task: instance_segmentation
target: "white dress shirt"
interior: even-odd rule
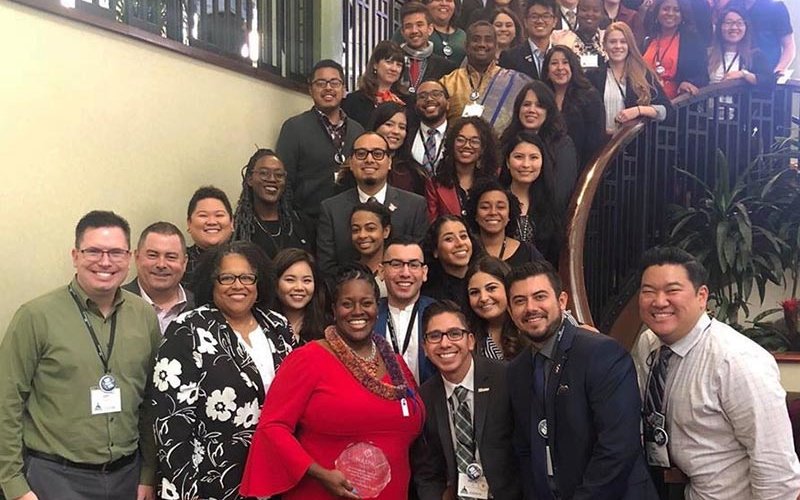
[[[450,430],[454,451],[457,443],[455,432],[455,427],[453,418],[456,408],[452,404],[452,398],[456,387],[460,385],[468,390],[466,400],[470,409],[473,421],[473,428],[474,430],[475,412],[475,394],[474,371],[475,363],[470,356],[470,367],[464,378],[459,383],[453,383],[442,377],[450,422]],[[480,463],[477,443],[475,443],[476,462]]]
[[[273,355],[275,348],[271,340],[269,340],[261,327],[257,326],[248,336],[249,344],[243,338],[239,332],[234,331],[240,344],[244,347],[256,366],[263,382],[265,394],[267,393],[275,375]]]
[[[403,358],[418,384],[420,383],[419,364],[419,356],[420,348],[418,334],[419,321],[421,314],[419,310],[409,333],[408,326],[415,303],[411,303],[405,309],[395,308],[389,304],[389,314],[397,336],[397,341],[398,347],[401,351],[405,343],[407,333],[411,335],[408,345],[408,349],[402,354]],[[389,330],[387,319],[386,336],[387,340],[392,344],[391,334]]]
[[[703,499],[726,500],[770,499],[795,500],[800,492],[800,464],[794,451],[792,433],[786,403],[777,365],[772,355],[752,341],[730,327],[703,314],[688,335],[670,346],[674,354],[670,359],[665,389],[665,408],[671,461],[691,479],[684,494],[687,500]],[[652,331],[648,330],[639,337],[633,353],[643,397],[646,393],[652,355],[663,344]]]
[[[420,122],[420,127],[412,144],[412,156],[416,162],[425,167],[425,148],[424,144],[425,140],[428,136],[428,131],[432,128]],[[437,132],[434,137],[436,146],[437,155],[434,162],[434,171],[443,153],[442,143],[448,124],[446,119],[442,124],[434,128]]]
[[[383,187],[374,195],[369,195],[362,191],[360,187],[357,186],[357,190],[360,202],[365,204],[369,199],[370,197],[374,197],[380,204],[385,204],[388,183],[384,183]]]

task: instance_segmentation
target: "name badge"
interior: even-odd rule
[[[662,413],[657,412],[653,412],[644,418],[644,438],[647,461],[649,465],[668,468],[671,467],[668,451],[668,445],[669,437],[665,427],[666,419]]]
[[[459,497],[482,499],[489,499],[489,486],[485,476],[483,475],[476,479],[470,479],[466,473],[458,473],[458,479],[457,496]]]
[[[476,103],[470,103],[465,106],[462,113],[462,117],[471,117],[473,116],[478,117],[482,116],[484,110],[484,106]]]
[[[582,68],[599,68],[598,55],[596,54],[586,54],[580,56],[580,64]]]
[[[98,388],[90,388],[91,412],[92,416],[93,415],[121,412],[121,391],[118,387],[109,391],[105,391]]]

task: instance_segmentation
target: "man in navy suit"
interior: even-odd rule
[[[509,313],[515,324],[531,341],[533,351],[520,354],[509,366],[507,375],[514,419],[514,444],[524,482],[525,498],[541,500],[562,499],[621,499],[640,500],[657,498],[644,458],[640,434],[641,404],[634,365],[630,356],[616,341],[604,335],[588,332],[563,320],[568,296],[562,290],[560,278],[550,264],[544,261],[534,261],[513,269],[506,279]]]
[[[419,500],[440,500],[447,498],[492,498],[503,500],[518,500],[522,498],[519,469],[514,456],[512,441],[512,418],[504,365],[482,357],[474,357],[475,336],[467,330],[467,322],[458,305],[450,300],[432,303],[423,316],[424,344],[426,354],[439,371],[439,375],[432,377],[421,386],[420,393],[426,408],[426,419],[422,434],[415,443],[411,455],[413,475]]]
[[[556,25],[558,12],[558,8],[554,0],[531,0],[526,7],[524,22],[528,38],[518,46],[502,52],[498,62],[499,66],[521,72],[535,79],[541,79],[544,58],[551,45],[551,36]]]
[[[423,337],[422,318],[426,309],[434,300],[429,297],[421,295],[420,291],[423,284],[427,279],[427,267],[419,240],[406,236],[394,238],[386,245],[380,270],[387,289],[387,297],[379,300],[378,315],[375,330],[376,335],[385,336],[396,353],[400,353],[419,384],[423,382],[437,371],[425,355]]]
[[[364,132],[353,142],[353,153],[349,159],[349,166],[356,183],[356,187],[343,192],[322,202],[321,211],[317,233],[317,257],[320,268],[328,276],[333,276],[340,265],[358,260],[358,255],[351,242],[351,212],[356,205],[373,199],[387,207],[391,214],[392,233],[396,236],[407,235],[421,240],[425,234],[428,226],[426,203],[424,197],[387,185],[387,179],[391,164],[388,142],[376,132]]]

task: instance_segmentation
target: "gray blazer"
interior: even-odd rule
[[[320,268],[327,276],[334,276],[340,265],[358,260],[358,255],[351,242],[350,218],[352,210],[359,202],[357,187],[322,201],[321,212],[317,232],[317,257]],[[392,235],[403,235],[410,236],[421,241],[427,230],[428,224],[425,198],[415,194],[387,185],[385,204],[391,212]]]

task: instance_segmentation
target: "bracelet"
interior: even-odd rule
[[[641,113],[640,106],[637,105],[636,107],[637,111],[637,119],[639,116],[640,118],[642,114]]]

